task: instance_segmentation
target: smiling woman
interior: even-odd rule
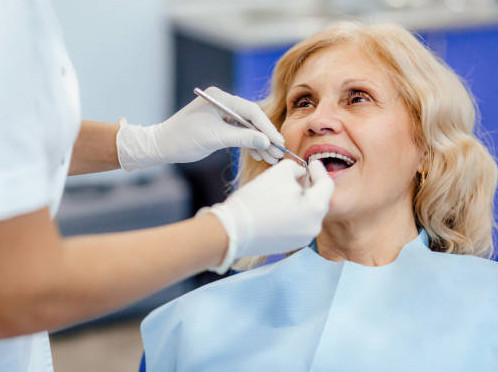
[[[336,186],[320,233],[311,244],[279,262],[242,273],[201,288],[156,310],[145,319],[142,328],[148,371],[415,371],[495,371],[498,364],[498,263],[487,259],[492,252],[493,202],[497,179],[497,167],[489,152],[473,132],[476,118],[472,96],[458,77],[407,31],[397,25],[364,25],[346,22],[337,24],[298,44],[285,54],[275,68],[270,95],[263,103],[264,110],[284,137],[288,148],[307,160],[321,160]],[[243,185],[269,166],[244,155],[241,160],[240,180]],[[241,260],[237,268],[250,268],[264,258]],[[203,315],[193,309],[203,308]]]
[[[322,235],[318,237],[318,247],[334,246],[334,255],[369,265],[387,263],[396,257],[404,242],[422,227],[430,237],[430,248],[434,251],[490,257],[493,252],[492,230],[494,225],[493,204],[497,173],[495,161],[473,132],[476,121],[474,99],[458,76],[408,32],[397,25],[363,25],[346,22],[337,24],[298,44],[284,55],[275,68],[270,95],[262,104],[268,116],[285,137],[287,147],[305,157],[326,151],[345,156],[350,161],[345,165],[332,159],[324,160],[337,184]],[[354,237],[347,231],[366,224],[361,221],[368,221],[369,255],[376,251],[372,246],[372,234],[385,246],[385,237],[396,238],[393,230],[401,233],[390,254],[380,261],[367,257],[355,257],[349,248]],[[242,185],[264,170],[268,166],[242,155],[240,176]],[[338,235],[336,225],[347,249],[337,249],[338,244],[327,243],[326,232],[334,230],[335,240]],[[239,261],[238,269],[252,267],[262,259]]]

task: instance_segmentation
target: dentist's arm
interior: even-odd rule
[[[310,164],[311,188],[303,189],[298,180],[306,171],[290,160],[283,160],[235,192],[223,203],[212,208],[211,213],[166,226],[121,233],[101,234],[62,238],[46,208],[0,222],[0,317],[0,338],[35,332],[46,329],[51,330],[102,314],[126,305],[164,287],[209,268],[221,271],[226,270],[234,258],[290,251],[305,245],[319,232],[322,220],[326,214],[334,185],[322,164],[317,161]]]
[[[83,121],[80,132],[74,147],[70,171],[70,175],[104,171],[120,168],[131,170],[169,163],[182,163],[200,160],[217,150],[229,147],[239,147],[251,149],[251,153],[259,160],[263,159],[273,165],[283,156],[282,152],[270,144],[270,140],[281,145],[285,144],[283,138],[257,104],[229,94],[212,86],[205,91],[217,100],[257,126],[263,133],[250,129],[238,127],[225,123],[225,115],[199,97],[195,99],[170,118],[160,124],[148,126],[130,125],[124,120],[119,121],[121,125],[88,121]]]
[[[108,171],[120,168],[117,151],[116,142],[116,136],[119,130],[119,124],[82,120],[80,130],[78,136],[74,145],[70,168],[69,175],[75,175]]]

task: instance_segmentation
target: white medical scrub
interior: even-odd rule
[[[157,309],[144,320],[142,327],[147,372],[252,372],[256,371],[315,372],[419,372],[423,371],[446,372],[498,372],[498,263],[475,257],[433,252],[427,246],[427,235],[423,231],[416,239],[405,245],[394,263],[379,267],[369,267],[350,262],[332,262],[323,258],[310,248],[306,248],[277,263],[236,275],[207,285]]]
[[[53,7],[49,0],[0,0],[0,220],[4,220],[48,206],[53,217],[60,201],[71,157],[72,146],[78,133],[80,122],[80,108],[76,75],[65,49]],[[0,372],[53,372],[51,355],[47,331],[36,334],[0,340]],[[0,306],[10,306],[7,302]],[[18,266],[22,271],[22,262]]]

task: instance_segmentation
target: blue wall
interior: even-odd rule
[[[265,97],[269,87],[269,81],[275,64],[278,60],[292,45],[286,45],[273,48],[250,48],[239,50],[234,54],[234,70],[233,68],[234,93],[245,98],[253,100],[260,100]]]

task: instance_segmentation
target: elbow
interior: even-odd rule
[[[0,340],[2,339],[15,337],[25,335],[25,334],[29,334],[31,332],[23,332],[23,330],[15,325],[11,323],[4,323],[3,320],[0,324]]]
[[[0,302],[2,305],[0,308],[0,339],[25,335],[34,333],[53,328],[55,322],[57,323],[50,311],[40,302],[35,299],[37,297],[23,296],[24,297],[9,295],[11,296],[0,295]]]
[[[35,330],[28,326],[28,322],[24,319],[26,318],[24,314],[14,311],[13,307],[9,305],[5,306],[2,306],[2,310],[0,312],[0,339],[14,337],[28,334],[36,332]],[[2,301],[2,305],[8,302]]]
[[[16,306],[2,300],[2,304],[10,304],[6,306],[2,306],[0,313],[0,339],[20,336],[37,332],[43,330],[43,326],[37,324],[31,311],[24,309],[20,309]]]

